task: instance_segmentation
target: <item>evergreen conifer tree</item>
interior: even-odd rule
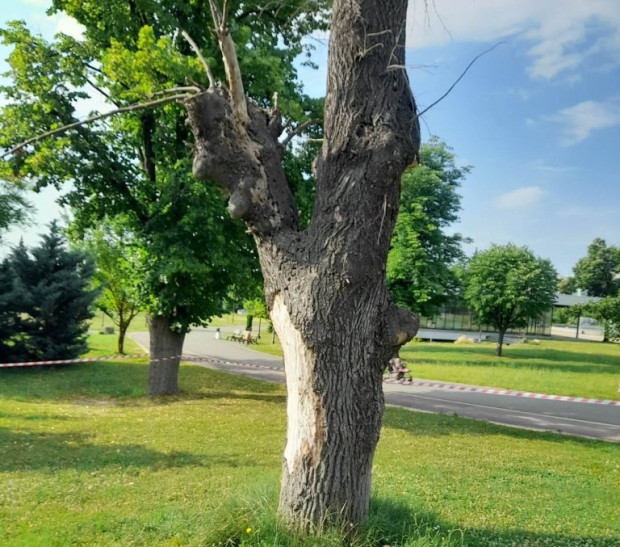
[[[15,275],[8,258],[0,262],[0,363],[15,361],[21,358],[15,346],[15,340],[20,330],[19,322],[20,318],[15,291]]]
[[[87,350],[86,337],[88,327],[86,320],[92,317],[92,305],[97,293],[89,288],[94,270],[93,261],[81,251],[67,250],[58,226],[54,221],[40,244],[29,252],[23,244],[14,249],[8,260],[13,271],[14,280],[9,300],[19,311],[18,331],[14,334],[12,347],[15,354],[24,355],[30,360],[75,358]]]

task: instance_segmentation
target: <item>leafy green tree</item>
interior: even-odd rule
[[[122,214],[145,255],[140,304],[148,311],[151,346],[149,393],[156,396],[178,391],[177,372],[185,334],[193,324],[203,324],[221,311],[222,300],[231,286],[244,287],[249,273],[258,270],[255,247],[241,224],[233,222],[225,212],[225,196],[214,187],[191,178],[191,161],[186,143],[191,140],[182,107],[172,101],[163,106],[79,127],[20,149],[1,168],[5,176],[33,182],[36,186],[74,184],[62,199],[74,212],[76,229],[84,232],[105,218]],[[157,2],[127,2],[123,0],[54,0],[52,9],[65,11],[86,27],[84,41],[61,35],[51,44],[31,34],[22,23],[12,22],[1,32],[4,43],[14,48],[9,58],[12,82],[1,90],[10,102],[3,109],[0,124],[0,146],[6,148],[39,133],[76,121],[79,102],[88,97],[104,97],[120,109],[148,97],[180,98],[187,89],[199,89],[192,82],[204,80],[203,66],[178,29],[191,35],[218,77],[224,77],[224,68],[213,37],[208,31],[210,19],[207,3],[180,4],[173,0]],[[294,60],[302,51],[302,37],[313,28],[324,28],[325,1],[294,0],[285,4],[265,6],[258,2],[231,1],[227,4],[235,17],[229,21],[244,72],[246,90],[258,105],[269,105],[275,91],[278,95],[278,106],[287,119],[290,132],[316,109],[315,102],[303,96],[295,80]]]
[[[577,316],[571,306],[567,308],[563,307],[554,307],[553,312],[552,321],[554,324],[571,325],[576,325],[578,314]]]
[[[257,337],[260,338],[261,332],[262,320],[269,318],[268,312],[263,298],[262,297],[244,301],[244,310],[250,315],[254,318],[258,318],[259,321],[258,326]]]
[[[603,324],[605,342],[620,341],[620,297],[612,297],[608,296],[596,302],[589,303],[584,306],[582,312],[593,317]]]
[[[11,341],[13,350],[19,357],[31,360],[54,359],[68,359],[76,357],[88,350],[86,340],[89,320],[92,316],[92,305],[98,291],[91,289],[91,278],[95,270],[89,256],[80,251],[68,250],[57,223],[52,223],[49,233],[44,235],[40,244],[29,251],[22,243],[13,250],[7,260],[14,278],[11,288],[12,309],[18,312],[14,335]],[[3,269],[6,273],[6,264]]]
[[[85,247],[93,257],[95,262],[94,284],[100,289],[100,293],[95,303],[98,308],[109,317],[118,328],[117,351],[122,354],[124,350],[124,343],[127,330],[132,321],[140,310],[140,286],[144,262],[143,249],[132,233],[123,226],[122,219],[118,218],[114,221],[106,218],[99,227],[86,233],[84,241]]]
[[[401,181],[401,199],[387,264],[387,284],[395,302],[427,317],[434,315],[439,307],[457,292],[459,284],[453,266],[465,257],[461,246],[465,238],[460,234],[448,234],[445,229],[458,219],[460,208],[460,197],[457,190],[472,167],[457,167],[455,157],[450,148],[436,137],[432,138],[420,148],[419,166],[406,170]]]
[[[507,329],[525,327],[529,319],[538,317],[550,309],[555,299],[557,273],[549,260],[538,258],[527,248],[509,244],[505,246],[494,245],[488,250],[475,253],[469,263],[466,276],[467,280],[464,297],[478,322],[492,325],[498,330],[499,336],[496,354],[501,357],[504,337]]]
[[[578,287],[574,276],[568,276],[558,281],[558,290],[561,294],[572,295],[577,291]]]
[[[587,291],[589,296],[602,297],[611,296],[613,297],[617,295],[620,288],[620,248],[612,246],[607,246],[606,241],[600,238],[596,238],[588,247],[587,256],[580,259],[573,268],[575,283],[578,287]]]
[[[0,243],[2,243],[3,232],[16,225],[22,224],[28,220],[30,210],[30,206],[24,195],[23,190],[17,184],[8,182],[0,179]]]

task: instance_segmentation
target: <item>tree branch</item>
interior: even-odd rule
[[[24,141],[0,155],[0,160],[9,155],[14,154],[27,145],[40,141],[48,137],[65,132],[71,129],[102,119],[116,115],[121,113],[128,112],[165,104],[188,97],[188,93],[182,93],[143,103],[139,103],[124,107],[104,113],[92,116],[83,120],[72,123],[38,135]]]
[[[249,119],[244,89],[238,60],[234,43],[229,31],[225,25],[225,16],[223,16],[219,8],[216,0],[209,0],[212,15],[215,26],[215,30],[223,60],[227,81],[230,91],[232,109],[236,119],[245,125]],[[223,6],[227,7],[226,1]]]
[[[119,103],[113,99],[112,98],[108,93],[104,91],[87,77],[86,78],[86,82],[97,91],[102,95],[109,101],[115,105],[115,106],[119,107]]]
[[[500,41],[491,47],[477,55],[467,66],[458,78],[442,96],[421,112],[417,114],[418,119],[419,118],[440,102],[445,99],[456,86],[469,70],[477,60],[481,57],[485,55],[504,43],[506,41]]]
[[[223,0],[222,15],[221,26],[223,29],[227,29],[228,11],[228,0]]]
[[[152,97],[163,95],[171,93],[184,93],[189,92],[200,93],[205,90],[197,85],[193,85],[191,86],[181,86],[170,88],[155,92],[150,95]]]
[[[309,126],[320,122],[320,119],[311,119],[304,122],[295,128],[295,130],[288,134],[286,138],[280,143],[284,149],[291,141],[295,137],[303,132]]]
[[[209,88],[215,88],[216,84],[215,78],[209,65],[205,58],[202,54],[196,43],[194,41],[185,30],[182,30],[182,35],[185,39],[190,45],[202,63],[205,69],[209,83]]]

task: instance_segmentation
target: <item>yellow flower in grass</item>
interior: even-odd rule
[[[246,530],[246,533],[249,534],[252,532],[252,528],[250,527],[249,526]]]

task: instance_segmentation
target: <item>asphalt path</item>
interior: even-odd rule
[[[589,438],[620,442],[620,406],[614,406],[550,400],[449,390],[431,386],[418,386],[384,383],[384,389],[386,404],[426,412],[448,414],[505,425],[535,430],[548,431]],[[214,328],[198,328],[187,334],[184,346],[184,355],[205,359],[194,361],[198,365],[272,382],[284,383],[284,366],[281,358],[258,352],[242,344],[225,340],[227,332],[222,332],[223,339],[216,340]],[[129,335],[146,349],[148,345],[148,333],[136,332]]]

